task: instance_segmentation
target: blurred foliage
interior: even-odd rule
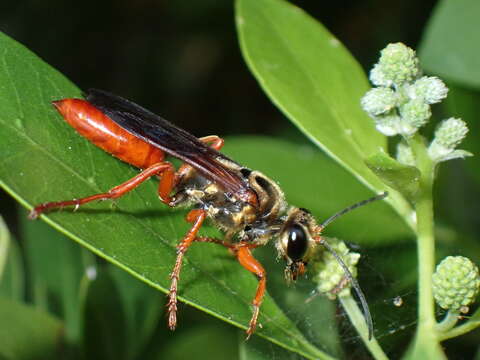
[[[322,218],[368,194],[348,173],[309,145],[309,141],[274,108],[249,72],[241,56],[234,24],[233,4],[229,2],[106,1],[98,3],[90,0],[74,3],[56,0],[45,2],[28,1],[6,2],[0,5],[0,29],[32,50],[82,89],[93,87],[108,89],[146,106],[199,136],[215,133],[219,135],[264,134],[278,139],[234,137],[225,150],[230,156],[279,180],[291,203],[312,208],[315,215]],[[244,334],[226,323],[186,306],[180,306],[180,326],[173,335],[167,330],[162,310],[164,303],[163,295],[93,255],[40,222],[27,222],[25,211],[16,207],[6,194],[2,194],[0,210],[13,234],[8,242],[8,255],[0,266],[0,359],[54,358],[125,359],[201,358],[216,359],[294,359],[302,357],[257,336],[244,343]],[[387,210],[378,204],[332,226],[328,232],[365,246],[360,272],[360,281],[374,313],[376,331],[392,359],[399,358],[414,330],[416,267],[415,247],[399,224],[384,223]],[[294,2],[327,27],[365,68],[369,68],[387,42],[402,41],[414,48],[418,46],[435,1],[410,1],[392,3],[378,1],[312,2],[307,0]],[[295,288],[286,288],[282,276],[283,267],[272,258],[273,247],[259,250],[259,257],[269,271],[269,292],[276,304],[311,343],[329,354],[350,359],[361,359],[368,356],[345,319],[336,312],[334,304],[318,297],[306,304],[312,289],[307,280],[300,281]],[[480,263],[478,212],[479,176],[477,156],[462,162],[454,162],[441,168],[436,193],[438,259],[450,254],[463,254]],[[479,96],[473,85],[439,63],[425,69],[451,80],[449,98],[437,116],[460,116],[468,122],[471,131],[464,144],[465,149],[476,153],[480,143],[475,107]],[[119,203],[133,212],[145,211],[142,221],[151,222],[155,211],[162,216],[169,212],[158,203],[145,210],[143,196],[154,196],[154,183],[140,190],[140,197]],[[451,359],[472,358],[478,349],[478,332],[445,343]],[[446,43],[444,35],[431,30],[423,39],[420,55],[441,54]],[[211,266],[211,257],[238,267],[222,250],[209,249],[193,252],[192,261]],[[134,172],[122,164],[104,165],[114,171],[95,186],[104,190]],[[72,145],[75,151],[64,156],[81,164],[88,145],[73,135]],[[158,250],[149,239],[138,239],[151,245],[153,250],[142,254],[163,269],[164,284],[172,262],[158,263]],[[253,293],[255,279],[240,268],[238,286],[249,288],[242,295],[248,300]],[[179,214],[170,224],[170,249],[186,227]],[[58,177],[48,191],[79,196]],[[98,212],[110,212],[110,207],[103,205],[78,214],[78,225]],[[447,6],[444,0],[439,6],[432,21],[463,19],[461,14],[440,16]],[[32,116],[53,117],[53,112],[46,107],[32,111]],[[51,139],[69,137],[67,128],[59,125]],[[36,164],[31,163],[31,180],[46,171]],[[274,156],[283,159],[296,150],[293,161],[279,166]],[[392,306],[392,299],[400,295],[406,305],[398,308]],[[368,217],[376,217],[377,227],[363,225]],[[255,149],[263,145],[272,153],[260,156]],[[429,29],[451,27],[457,25],[430,23]],[[466,41],[460,44],[476,55],[477,49]],[[12,96],[2,82],[0,97]],[[241,316],[248,319],[249,309],[244,302]],[[109,157],[97,152],[99,164]],[[194,279],[182,284],[188,289]]]

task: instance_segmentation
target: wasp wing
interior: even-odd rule
[[[221,153],[206,145],[193,135],[155,114],[132,102],[102,90],[90,89],[86,95],[87,101],[100,110],[124,129],[170,155],[182,160],[197,170],[205,177],[220,185],[225,190],[237,194],[245,193],[249,188],[247,183],[240,173],[226,166],[226,164],[239,165]]]

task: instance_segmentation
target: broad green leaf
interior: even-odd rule
[[[478,169],[480,165],[480,141],[480,125],[477,118],[478,108],[478,104],[480,100],[480,95],[478,91],[467,89],[449,84],[449,94],[442,104],[445,113],[452,115],[455,117],[461,117],[468,125],[469,132],[465,138],[459,146],[459,148],[464,149],[474,154],[474,156],[467,159],[461,164],[469,169],[470,175],[474,177],[479,183],[480,179],[480,173]],[[462,201],[460,201],[460,205],[462,205]]]
[[[11,360],[52,359],[56,358],[60,355],[62,336],[62,325],[60,321],[50,315],[30,306],[1,297],[0,298],[0,357]]]
[[[9,250],[10,240],[10,235],[7,227],[6,224],[1,216],[0,217],[0,279],[2,278],[6,267]]]
[[[367,79],[360,66],[339,41],[314,19],[297,7],[283,0],[238,0],[236,18],[242,52],[251,70],[264,90],[276,106],[317,145],[354,175],[360,181],[369,188],[379,193],[386,188],[364,163],[365,158],[386,147],[386,138],[375,130],[373,122],[361,109],[360,100],[369,88]],[[387,200],[407,222],[411,211],[409,204],[397,193],[393,192]]]
[[[382,151],[367,158],[366,161],[367,166],[387,185],[403,194],[408,199],[412,202],[415,200],[419,187],[420,172],[416,167],[403,164],[394,159],[384,152]]]
[[[25,282],[23,265],[19,248],[16,241],[12,239],[7,227],[2,217],[0,215],[0,296],[12,299],[13,300],[22,301],[24,298],[24,288]]]
[[[136,174],[137,170],[113,158],[77,135],[49,105],[52,100],[80,95],[80,91],[61,75],[23,47],[6,36],[0,35],[0,46],[3,50],[0,60],[0,154],[0,184],[23,205],[29,207],[44,201],[76,198],[104,191]],[[115,207],[109,202],[85,206],[76,213],[67,210],[53,212],[42,218],[48,223],[89,249],[154,287],[164,291],[169,288],[169,274],[174,263],[176,251],[175,246],[189,228],[183,219],[185,210],[167,209],[157,199],[155,181],[150,181],[137,190],[117,201]],[[258,283],[254,276],[241,268],[225,250],[213,244],[195,244],[189,251],[184,263],[178,297],[187,303],[237,326],[246,328],[251,315],[250,303]],[[262,306],[260,321],[265,326],[256,333],[307,358],[315,358],[324,354],[309,344],[268,295]],[[218,236],[218,232],[206,226],[202,234]]]
[[[422,66],[428,72],[442,77],[463,86],[478,89],[480,88],[480,49],[478,45],[478,35],[480,31],[480,25],[478,20],[480,16],[480,3],[476,0],[463,0],[455,1],[443,0],[438,2],[433,14],[430,19],[422,39],[419,52]]]
[[[4,271],[2,276],[0,279],[0,295],[17,301],[21,301],[25,299],[25,272],[20,249],[16,241],[15,240],[10,242],[9,246],[7,259]]]
[[[1,279],[5,270],[5,268],[7,264],[8,253],[8,249],[10,244],[10,234],[8,230],[7,225],[1,216],[0,217],[0,279]]]
[[[80,282],[84,275],[86,267],[94,261],[91,254],[69,239],[43,222],[27,220],[23,212],[20,221],[22,227],[25,250],[25,256],[31,279],[30,283],[32,287],[31,291],[34,303],[45,311],[54,314],[64,320],[67,341],[72,344],[78,344],[80,340],[81,324],[80,299],[79,295],[80,289]],[[56,260],[52,264],[52,259]]]
[[[258,337],[247,342],[240,338],[239,343],[239,360],[268,360],[272,359],[281,360],[301,360],[302,358],[297,354],[288,351],[272,344]]]
[[[125,328],[128,345],[124,355],[126,359],[136,359],[150,339],[154,330],[158,323],[159,319],[163,322],[164,318],[161,318],[165,304],[164,296],[154,289],[139,281],[117,267],[109,266],[108,272],[114,283],[121,300],[122,309],[125,319]]]
[[[136,340],[127,338],[126,315],[123,306],[121,297],[117,287],[110,274],[101,267],[98,267],[96,278],[89,282],[84,306],[84,317],[83,349],[86,359],[106,359],[104,360],[129,359],[127,350],[129,344],[128,340],[134,341]]]
[[[237,348],[238,346],[236,342],[235,331],[229,331],[215,323],[207,323],[200,326],[196,326],[180,333],[176,336],[172,338],[162,346],[157,349],[154,356],[148,357],[151,359],[160,360],[167,359],[172,360],[195,359],[200,359],[205,358],[209,360],[213,360],[236,359]],[[244,335],[242,341],[245,341],[244,332],[240,332]]]

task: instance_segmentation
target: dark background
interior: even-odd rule
[[[258,133],[271,134],[279,131],[278,112],[260,90],[241,57],[235,28],[233,2],[229,1],[60,1],[19,1],[0,6],[0,29],[29,48],[82,89],[93,87],[109,90],[130,99],[183,126],[198,135],[217,133],[223,135],[245,133]],[[294,2],[324,24],[341,41],[367,69],[376,61],[379,51],[389,42],[401,41],[414,48],[419,42],[421,33],[434,5],[435,1],[338,1],[334,2],[304,1]]]

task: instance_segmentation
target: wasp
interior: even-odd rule
[[[316,248],[322,246],[333,254],[345,272],[345,278],[355,289],[362,305],[370,336],[373,328],[372,321],[366,300],[357,282],[341,258],[321,235],[322,231],[331,221],[351,210],[372,201],[385,198],[386,192],[348,207],[319,225],[308,210],[288,205],[283,192],[277,183],[258,171],[242,166],[220,152],[225,140],[217,136],[209,136],[198,138],[138,105],[106,91],[90,89],[83,99],[69,98],[51,102],[65,120],[83,137],[119,159],[142,170],[139,174],[106,192],[72,200],[41,203],[30,212],[29,216],[32,220],[47,211],[72,205],[76,210],[81,205],[97,200],[115,199],[124,195],[152,177],[159,177],[158,198],[169,207],[188,206],[192,208],[186,216],[186,220],[192,226],[178,244],[176,259],[170,276],[171,282],[168,294],[167,310],[169,328],[174,330],[177,324],[177,295],[182,263],[188,249],[194,242],[215,243],[228,249],[243,267],[258,277],[258,285],[252,302],[253,312],[246,332],[248,338],[253,334],[257,326],[260,307],[266,291],[266,271],[253,255],[251,250],[265,245],[273,238],[279,255],[286,260],[285,279],[292,282],[305,273],[307,264]],[[207,218],[224,233],[223,239],[200,236],[198,232]],[[183,164],[176,170],[172,163],[166,160],[167,155],[180,159]]]

